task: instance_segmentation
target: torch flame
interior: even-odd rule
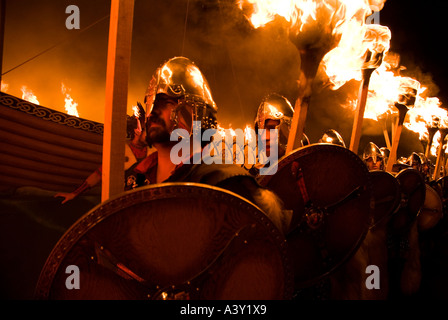
[[[6,82],[1,81],[1,91],[3,92],[7,92],[9,88],[9,84],[5,83]]]
[[[322,62],[322,66],[326,73],[332,86],[331,89],[337,90],[348,81],[353,80],[361,81],[362,77],[362,69],[377,68],[381,65],[383,56],[389,50],[390,46],[391,33],[388,27],[374,24],[364,25],[363,21],[353,19],[347,23],[338,46],[325,55]]]
[[[250,125],[246,125],[245,129],[244,130],[245,142],[246,144],[251,142],[256,138],[252,136],[255,134],[253,133],[255,133],[253,129],[252,129]]]
[[[441,135],[440,131],[437,131],[434,136],[432,145],[431,146],[430,151],[430,155],[437,157],[438,155],[438,150],[440,146],[441,140]],[[447,141],[447,137],[445,137],[443,144],[444,142],[444,144],[442,148],[443,149],[442,152],[444,153],[446,149],[447,145],[446,146]]]
[[[140,114],[138,106],[134,106],[132,107],[133,111],[134,117],[139,118],[140,118]]]
[[[22,94],[22,99],[30,102],[35,104],[39,104],[39,101],[38,101],[36,96],[33,93],[27,86],[23,85],[21,88]]]
[[[319,22],[321,29],[326,22],[335,26],[339,26],[343,20],[348,19],[360,14],[364,17],[372,12],[372,8],[376,10],[381,7],[385,0],[376,0],[377,3],[372,6],[366,0],[239,0],[238,3],[239,8],[244,11],[251,11],[247,17],[255,28],[261,27],[272,21],[277,16],[281,16],[294,27],[296,27],[298,32],[304,31],[304,27],[314,22]],[[249,7],[253,10],[245,10]]]
[[[428,97],[424,99],[422,98],[417,99],[415,107],[409,110],[408,115],[409,119],[405,124],[406,128],[414,132],[419,133],[420,140],[426,139],[429,135],[428,130],[429,127],[446,128],[448,123],[443,119],[448,119],[448,111],[440,107],[442,103],[437,97]]]
[[[73,115],[74,116],[79,117],[79,115],[77,109],[77,105],[78,105],[73,99],[67,91],[70,91],[70,89],[67,89],[63,83],[61,85],[61,90],[63,95],[65,95],[65,109],[69,115]]]
[[[396,75],[397,63],[397,58],[395,54],[391,54],[391,59],[387,59],[389,52],[388,54],[383,62],[372,74],[370,78],[368,96],[364,114],[364,118],[368,119],[377,120],[391,114],[396,114],[395,103],[402,103],[410,105],[414,105],[419,96],[425,91],[425,88],[421,88],[419,81],[412,78]]]

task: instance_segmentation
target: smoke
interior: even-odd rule
[[[133,27],[138,36],[134,36],[134,47],[139,57],[133,55],[133,59],[138,59],[140,63],[130,74],[133,85],[138,81],[146,86],[151,74],[157,66],[167,59],[177,55],[183,55],[194,61],[204,74],[210,85],[214,99],[218,107],[218,121],[225,127],[243,128],[248,124],[253,124],[257,109],[263,97],[269,93],[276,92],[285,96],[294,104],[300,60],[297,50],[289,41],[281,20],[277,21],[262,29],[254,29],[232,1],[189,2],[187,24],[185,24],[186,4],[184,0],[181,5],[175,6],[171,5],[169,15],[151,16],[151,23],[140,23]],[[139,84],[139,95],[143,96],[145,88]],[[154,25],[158,27],[159,32],[152,32]],[[147,46],[148,43],[155,44],[157,49]],[[164,11],[159,3],[157,10]],[[138,11],[150,11],[141,7]],[[143,27],[145,33],[140,32]],[[146,60],[140,60],[145,56]]]

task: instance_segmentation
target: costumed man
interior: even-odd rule
[[[257,137],[260,129],[263,129],[260,137],[263,145],[257,146],[259,150],[263,150],[266,154],[270,154],[271,148],[270,141],[278,141],[277,145],[278,151],[278,158],[282,158],[285,154],[294,111],[292,106],[288,99],[281,95],[276,93],[271,93],[264,97],[258,108],[254,126]],[[247,161],[244,165],[253,176],[258,176],[261,168],[265,166],[263,159],[256,159],[255,164],[248,164]],[[305,133],[303,133],[302,146],[310,145],[309,140]],[[271,130],[275,130],[274,136],[271,136]],[[257,155],[264,154],[263,152],[256,152]]]
[[[429,159],[422,153],[413,152],[407,159],[406,162],[407,165],[420,172],[423,177],[425,181],[429,183],[432,179],[431,174],[431,163]]]
[[[346,148],[346,145],[342,137],[336,130],[332,129],[327,129],[319,140],[319,143],[326,143],[338,145],[343,147]]]
[[[203,150],[209,147],[211,141],[202,141],[203,131],[217,128],[217,107],[212,97],[210,88],[206,79],[198,67],[190,59],[183,57],[173,57],[159,67],[153,75],[148,87],[145,98],[147,143],[157,150],[141,162],[134,169],[136,180],[136,187],[167,182],[185,182],[202,183],[223,188],[236,193],[252,202],[261,208],[280,231],[285,231],[289,226],[290,217],[282,209],[281,200],[271,191],[261,187],[251,175],[243,168],[236,164],[225,164],[205,161]],[[189,153],[179,155],[178,143],[180,143],[176,135],[181,131],[187,135],[181,138],[189,142]],[[194,134],[198,121],[200,125],[200,137]],[[180,163],[173,162],[173,157],[183,158]],[[199,158],[199,164],[195,159]]]
[[[388,160],[390,155],[390,150],[386,147],[381,147],[380,149],[381,153],[383,156],[384,167],[388,166],[387,165]]]
[[[125,177],[125,184],[124,191],[129,185],[133,185],[135,182],[130,174],[134,166],[147,157],[148,153],[148,146],[146,142],[146,133],[144,123],[145,119],[143,106],[139,103],[137,103],[139,111],[139,116],[131,116],[127,115],[127,134],[125,148],[125,159],[124,163]],[[81,185],[73,191],[69,193],[57,193],[53,196],[64,198],[62,204],[74,199],[81,194],[89,190],[101,182],[102,178],[102,165],[101,165],[85,179]]]
[[[372,142],[369,142],[364,149],[363,155],[362,158],[363,161],[366,165],[369,171],[378,170],[384,171],[385,168],[384,155],[376,144]]]

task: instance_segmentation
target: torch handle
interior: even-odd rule
[[[302,146],[302,140],[304,129],[309,103],[311,96],[305,96],[305,97],[297,99],[295,105],[295,111],[293,117],[289,134],[288,139],[286,150],[286,154],[287,154],[296,149]]]
[[[440,142],[439,144],[437,158],[434,172],[433,173],[433,180],[437,180],[439,176],[441,164],[443,156],[442,157],[444,141],[448,133],[448,129],[440,129],[440,134],[441,134],[440,138]]]
[[[353,152],[357,154],[359,146],[360,137],[361,137],[364,114],[368,93],[368,89],[371,75],[375,69],[363,69],[363,77],[358,96],[357,106],[354,121],[349,149]]]
[[[393,138],[392,146],[386,169],[387,172],[392,172],[392,170],[393,166],[396,161],[397,152],[401,134],[403,127],[403,125],[408,108],[404,105],[396,104],[396,106],[399,110],[399,116],[396,128],[394,133]]]
[[[438,128],[428,128],[428,135],[429,133],[427,148],[426,146],[425,156],[427,159],[430,155],[430,150],[432,146],[434,135],[435,137],[435,134],[438,130]]]
[[[385,117],[383,120],[382,118],[383,133],[385,140],[387,149],[391,150],[391,144],[389,134],[387,128],[387,121]]]

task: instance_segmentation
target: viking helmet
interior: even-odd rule
[[[146,113],[146,117],[149,117],[154,106],[154,102],[158,94],[164,94],[170,97],[178,100],[178,107],[171,113],[171,118],[175,123],[174,128],[178,128],[179,122],[182,117],[191,135],[193,128],[193,121],[201,121],[201,129],[211,129],[216,128],[217,124],[216,114],[217,112],[217,107],[212,97],[210,88],[206,79],[198,67],[190,59],[183,57],[174,57],[163,64],[156,70],[152,77],[145,95]]]
[[[275,93],[271,93],[264,98],[259,106],[255,121],[255,131],[258,132],[258,129],[265,129],[265,121],[270,119],[273,120],[279,120],[279,124],[275,128],[278,132],[279,137],[278,141],[280,148],[286,149],[292,119],[294,112],[294,110],[290,102],[284,97],[280,95]]]
[[[382,154],[384,159],[385,159],[385,161],[389,158],[390,154],[390,150],[386,147],[382,147],[380,148],[381,154]]]
[[[344,141],[342,137],[337,131],[333,129],[328,129],[330,130],[325,131],[323,135],[319,141],[321,143],[328,143],[332,144],[339,145],[345,148],[346,146]]]
[[[364,149],[363,156],[363,161],[366,163],[369,158],[373,158],[372,159],[375,164],[378,160],[382,162],[382,167],[384,167],[384,155],[376,144],[372,142],[369,142]]]
[[[424,159],[422,159],[421,155],[420,155],[414,151],[408,158],[406,162],[406,164],[410,165],[412,167],[416,167],[416,169],[420,171],[422,166],[424,162]]]

